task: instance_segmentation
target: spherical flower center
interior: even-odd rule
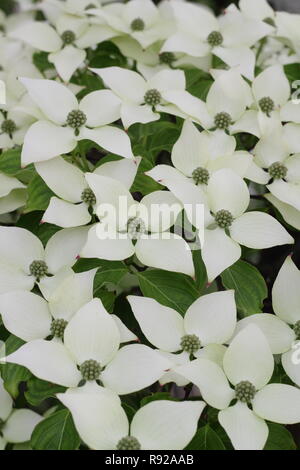
[[[200,184],[204,184],[207,185],[209,180],[210,175],[207,169],[202,167],[197,167],[192,173],[192,177],[196,185]]]
[[[259,106],[262,112],[266,114],[268,116],[270,116],[270,113],[274,110],[275,106],[275,104],[273,100],[269,97],[264,97],[259,100]]]
[[[300,320],[296,322],[293,328],[296,336],[298,340],[299,338],[300,340]]]
[[[92,381],[98,379],[100,375],[102,368],[100,364],[96,361],[92,359],[83,362],[80,367],[80,371],[82,375],[82,378],[87,381]]]
[[[159,57],[160,63],[169,65],[173,63],[176,59],[175,54],[172,52],[163,52],[159,54]]]
[[[151,106],[155,106],[159,104],[160,104],[162,97],[160,93],[157,89],[150,89],[145,93],[144,98],[145,103]]]
[[[71,44],[76,40],[76,36],[74,32],[70,30],[67,30],[62,33],[61,38],[64,44],[67,45]]]
[[[6,134],[11,135],[15,132],[17,128],[16,124],[13,120],[9,119],[7,119],[3,121],[1,125],[1,131]]]
[[[121,438],[117,445],[117,450],[140,450],[141,448],[141,446],[139,442],[135,437],[131,436],[127,436],[125,437]]]
[[[135,240],[139,239],[142,235],[146,233],[146,227],[145,223],[141,218],[137,217],[138,218],[133,218],[128,221],[127,228],[127,232],[129,236],[131,239]]]
[[[256,391],[255,387],[251,382],[247,381],[241,381],[235,386],[235,390],[236,398],[240,401],[244,403],[248,403],[252,401],[255,395]]]
[[[280,162],[275,162],[269,167],[268,172],[270,176],[274,179],[282,179],[286,177],[288,169],[287,168],[287,167]]]
[[[92,206],[96,204],[96,198],[94,192],[89,188],[87,188],[83,190],[81,194],[81,200],[89,206]]]
[[[143,31],[145,28],[145,24],[143,20],[144,19],[139,18],[135,18],[131,23],[131,30],[134,31]]]
[[[201,345],[200,339],[196,335],[192,334],[194,335],[186,335],[181,338],[180,347],[181,345],[182,350],[188,352],[189,354],[193,354],[197,352],[200,349]]]
[[[234,219],[232,214],[228,210],[222,209],[223,210],[219,210],[215,215],[215,220],[218,226],[221,228],[225,229],[231,226]]]
[[[34,276],[35,277],[37,282],[39,282],[41,278],[46,276],[48,272],[48,267],[46,263],[42,260],[36,260],[32,262],[29,268],[30,274]]]
[[[68,323],[66,320],[62,319],[56,319],[52,321],[50,329],[51,335],[58,338],[63,338],[65,329]]]
[[[85,125],[87,118],[85,114],[85,113],[80,110],[73,110],[68,114],[67,119],[67,125],[75,130],[75,135],[79,135],[79,128]]]
[[[222,34],[218,31],[213,31],[208,35],[207,40],[208,44],[213,47],[220,46],[223,42],[223,38]]]
[[[220,112],[215,116],[214,121],[216,128],[220,129],[224,129],[223,130],[228,128],[232,122],[231,116],[226,112]]]

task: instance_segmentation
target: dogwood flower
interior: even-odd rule
[[[92,300],[93,296],[93,285],[96,269],[76,274],[69,268],[63,268],[51,278],[47,278],[41,281],[40,288],[46,300],[39,295],[26,291],[21,290],[8,292],[4,294],[0,295],[0,304],[2,320],[7,330],[27,342],[36,339],[42,339],[51,336],[58,338],[63,338],[64,329],[71,318],[83,305]]]
[[[77,387],[81,380],[90,381],[100,380],[105,387],[110,389],[121,395],[135,392],[148,386],[157,381],[169,366],[169,361],[150,348],[140,344],[133,344],[124,346],[120,349],[120,334],[119,329],[115,321],[107,312],[99,299],[94,299],[79,309],[69,322],[64,331],[64,344],[55,340],[49,341],[39,339],[28,342],[15,352],[6,357],[6,361],[26,366],[34,375],[44,380],[68,387]]]
[[[203,357],[217,360],[221,363],[226,348],[220,345],[228,343],[231,338],[236,326],[236,308],[234,298],[234,291],[225,291],[205,295],[196,300],[188,309],[184,318],[174,309],[159,304],[156,300],[146,297],[128,296],[128,300],[141,329],[148,340],[173,363],[172,369],[159,380],[163,384],[174,380],[179,386],[187,384],[174,370],[178,364],[178,352],[182,351],[180,358],[181,365],[189,362],[191,358]]]
[[[24,137],[28,130],[35,120],[33,117],[19,112],[12,110],[4,114],[0,112],[0,149],[9,149],[14,147],[18,145],[23,145]]]
[[[59,75],[65,82],[69,81],[76,70],[83,64],[86,57],[86,49],[112,37],[110,31],[98,24],[91,25],[87,19],[82,18],[69,14],[63,14],[58,17],[54,27],[45,22],[37,21],[27,22],[14,30],[10,33],[9,37],[20,40],[39,50],[50,53],[48,57],[49,61],[53,63]]]
[[[36,170],[46,183],[61,199],[54,197],[51,198],[49,205],[43,216],[43,222],[52,223],[65,228],[74,227],[87,224],[91,221],[92,217],[91,210],[94,211],[96,204],[96,198],[93,192],[89,187],[86,181],[84,172],[75,166],[67,162],[61,157],[57,157],[53,159],[43,162],[35,163]],[[108,162],[96,168],[93,174],[97,174],[116,178],[124,184],[129,190],[134,180],[140,159],[123,159],[118,161]]]
[[[182,206],[176,198],[169,191],[156,191],[146,195],[138,204],[134,199],[126,187],[119,182],[109,177],[91,174],[87,174],[86,177],[89,185],[95,195],[98,207],[96,212],[101,222],[92,227],[89,232],[87,241],[79,256],[90,258],[97,258],[111,260],[123,260],[129,258],[135,254],[140,262],[148,266],[184,273],[191,276],[195,275],[191,252],[187,244],[181,236],[172,233],[168,230],[173,226],[177,217],[182,210]],[[113,215],[107,214],[108,207],[113,210]]]
[[[27,89],[30,96],[45,116],[45,120],[39,120],[30,127],[25,137],[21,156],[23,165],[35,162],[44,161],[72,151],[76,148],[78,141],[85,139],[89,139],[109,151],[120,155],[126,158],[133,158],[129,137],[122,129],[108,125],[120,118],[120,100],[111,91],[101,90],[93,92],[85,96],[79,104],[74,94],[63,85],[50,80],[38,80],[22,78],[21,81]],[[101,108],[101,113],[97,112]]]
[[[242,177],[248,176],[253,180],[260,183],[266,183],[266,178],[264,172],[253,162],[253,158],[251,154],[245,151],[236,151],[236,141],[234,137],[228,135],[220,130],[212,132],[203,131],[199,132],[194,124],[190,121],[186,120],[183,125],[181,133],[179,138],[173,147],[171,155],[171,159],[175,169],[166,165],[158,165],[146,173],[149,176],[161,184],[165,184],[170,190],[173,190],[168,186],[168,182],[183,176],[187,177],[187,180],[197,185],[205,185],[208,183],[210,176],[213,172],[222,168],[230,168]]]
[[[170,30],[169,21],[165,18],[164,11],[167,7],[163,4],[157,7],[151,0],[132,0],[125,4],[119,3],[108,5],[100,9],[91,9],[90,13],[104,19],[114,32],[114,36],[128,35],[137,41],[145,49],[153,44],[166,38]]]
[[[236,122],[232,129],[238,132],[245,132],[250,133],[258,137],[262,137],[262,132],[261,127],[269,125],[265,122],[264,115],[270,118],[281,112],[285,115],[285,106],[289,106],[294,103],[289,102],[291,92],[289,82],[281,65],[273,65],[262,72],[253,80],[252,87],[255,108],[245,112],[240,121]]]
[[[36,282],[39,283],[46,275],[57,273],[62,267],[74,265],[78,254],[85,241],[88,229],[83,227],[61,230],[51,237],[44,250],[44,248],[40,240],[31,232],[22,228],[16,227],[0,227],[0,289],[0,293],[3,293],[15,290],[32,290]]]
[[[235,337],[225,352],[223,360],[223,369],[215,363],[206,359],[198,359],[178,368],[177,371],[199,387],[203,399],[210,405],[220,410],[218,417],[220,423],[230,438],[235,450],[262,450],[267,440],[269,431],[265,420],[283,424],[291,424],[299,422],[300,416],[300,390],[295,387],[284,384],[268,383],[273,373],[274,361],[268,342],[259,328],[254,325],[248,325]],[[231,405],[232,400],[236,400],[235,404]],[[230,388],[230,382],[234,388]]]
[[[162,70],[146,81],[139,73],[118,67],[108,67],[100,69],[95,68],[91,70],[98,75],[111,90],[121,99],[122,103],[120,112],[122,121],[125,128],[129,127],[136,122],[146,123],[160,119],[159,112],[165,112],[174,115],[185,117],[185,115],[177,108],[169,97],[172,95],[172,91],[180,93],[180,97],[188,99],[191,95],[185,91],[186,84],[184,72],[181,70]],[[186,109],[188,113],[188,107]]]
[[[25,205],[27,197],[27,193],[26,186],[20,182],[17,178],[9,176],[4,173],[0,172],[0,214],[4,214],[15,210]]]
[[[192,95],[180,90],[174,90],[170,89],[164,93],[164,98],[176,106],[184,113],[189,116],[196,122],[200,123],[203,128],[208,130],[215,129],[227,130],[231,131],[231,126],[243,116],[247,107],[251,106],[253,102],[251,90],[248,84],[239,73],[237,69],[234,68],[226,71],[219,71],[216,78],[209,91],[206,99],[206,103]]]
[[[263,196],[280,212],[280,213],[285,221],[290,225],[298,230],[300,230],[300,211],[291,206],[291,205],[284,203],[278,199],[272,194],[268,193]]]
[[[2,378],[0,376],[0,450],[4,450],[8,443],[21,443],[29,441],[32,433],[37,424],[43,420],[43,417],[37,413],[29,409],[13,409],[13,402],[11,397],[5,389]]]
[[[255,156],[254,160],[257,164],[268,171],[268,179],[271,183],[267,185],[267,189],[278,199],[284,203],[293,207],[297,210],[300,210],[300,154],[298,153],[291,155],[290,147],[292,146],[291,137],[296,139],[298,134],[297,128],[295,134],[292,129],[289,130],[284,126],[276,126],[274,130],[260,139],[253,152]],[[288,130],[288,134],[285,132]]]
[[[108,394],[106,390],[99,387],[90,391],[85,391],[80,389],[69,390],[64,394],[57,394],[57,398],[71,411],[75,425],[82,439],[91,449],[98,450],[177,450],[184,449],[193,437],[197,429],[197,423],[206,404],[202,401],[187,401],[179,402],[164,400],[153,401],[140,408],[135,414],[130,424],[121,404],[120,399],[112,394]]]
[[[282,354],[281,360],[284,370],[294,383],[300,386],[300,368],[297,359],[293,359],[298,347],[297,342],[300,336],[299,332],[300,322],[299,304],[300,298],[299,290],[300,288],[300,273],[290,256],[287,257],[280,270],[274,283],[272,292],[273,308],[276,315],[266,314],[262,314],[252,315],[238,322],[236,332],[237,333],[243,329],[249,324],[254,324],[261,329],[268,341],[273,354]]]
[[[175,52],[184,52],[190,55],[199,56],[205,56],[211,52],[220,58],[230,67],[237,67],[240,73],[250,80],[254,77],[255,56],[251,48],[258,41],[273,31],[271,26],[258,19],[251,18],[244,15],[232,4],[226,11],[226,14],[217,19],[210,11],[198,5],[188,4],[177,1],[171,3],[177,21],[178,29],[175,33],[168,38],[163,46],[162,51]]]

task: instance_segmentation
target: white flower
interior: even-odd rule
[[[107,150],[127,158],[133,158],[129,137],[124,131],[116,127],[107,125],[119,119],[120,115],[120,101],[111,91],[101,90],[93,92],[85,96],[79,104],[74,94],[65,86],[50,80],[37,80],[22,78],[22,82],[28,90],[29,95],[45,116],[45,120],[40,120],[31,126],[25,137],[21,156],[23,165],[35,162],[44,161],[72,151],[76,148],[78,141],[85,139],[91,140]]]
[[[203,357],[216,360],[221,364],[226,347],[220,345],[228,343],[235,329],[236,321],[236,308],[234,300],[234,291],[225,291],[205,295],[196,300],[188,309],[184,318],[175,310],[160,304],[152,298],[133,296],[128,296],[128,300],[141,329],[148,340],[152,344],[163,353],[171,353],[166,355],[173,364],[172,369],[159,380],[163,384],[173,380],[179,386],[187,384],[174,370],[178,361],[178,352],[183,351],[180,357],[181,364],[188,363],[192,357]]]
[[[5,214],[13,211],[25,205],[27,197],[27,193],[26,186],[20,182],[17,178],[9,176],[1,172],[0,173],[0,214]]]
[[[266,0],[251,0],[250,2],[247,0],[239,0],[239,8],[243,14],[249,17],[255,19],[260,20],[275,19],[275,12]]]
[[[147,195],[138,204],[134,199],[126,187],[116,180],[105,176],[87,174],[86,177],[89,185],[95,194],[98,206],[97,214],[101,222],[93,226],[89,232],[87,242],[80,253],[82,257],[112,260],[123,260],[135,254],[141,263],[150,266],[171,271],[180,272],[193,276],[194,268],[191,253],[187,243],[178,235],[169,232],[182,208],[178,200],[169,191],[155,191]],[[112,221],[106,216],[107,204],[116,210],[116,220]]]
[[[271,421],[282,424],[293,424],[300,421],[300,390],[293,386],[282,384],[267,384],[273,375],[274,361],[268,342],[259,328],[254,325],[248,325],[233,340],[226,351],[223,360],[223,369],[215,363],[206,359],[197,359],[184,366],[179,367],[177,371],[199,387],[203,399],[210,405],[220,410],[218,417],[220,423],[226,431],[235,449],[240,450],[262,450],[268,438],[268,427],[264,420]],[[237,400],[236,404],[230,405],[233,399]],[[248,408],[248,404],[252,404],[252,409]],[[234,389],[230,387],[229,382],[233,385]]]
[[[264,196],[280,213],[286,222],[293,227],[294,227],[298,230],[300,230],[300,211],[296,209],[288,204],[284,203],[278,199],[273,195],[273,194],[269,193]]]
[[[217,19],[209,10],[197,5],[188,4],[184,2],[174,1],[172,5],[177,22],[178,27],[178,31],[167,39],[162,49],[163,51],[184,52],[190,55],[199,57],[204,56],[212,52],[231,67],[237,67],[240,73],[249,79],[253,79],[255,62],[255,56],[251,48],[255,43],[274,30],[273,28],[260,20],[244,16],[233,4],[226,10],[226,14]]]
[[[29,116],[23,113],[16,111],[12,109],[5,113],[0,111],[0,149],[9,149],[15,146],[23,144],[24,137],[29,128],[35,120],[32,116]]]
[[[122,100],[121,113],[120,111],[122,121],[125,128],[137,122],[146,123],[160,119],[159,112],[164,112],[182,117],[186,117],[173,103],[172,99],[168,98],[174,93],[180,93],[180,97],[184,98],[188,100],[192,95],[185,91],[185,73],[181,70],[163,70],[152,76],[149,80],[145,80],[141,75],[133,71],[117,67],[109,67],[101,69],[90,69],[101,77],[107,87],[111,89]]]
[[[166,165],[158,165],[146,173],[149,176],[161,184],[163,184],[170,189],[174,187],[173,180],[182,179],[183,176],[187,177],[187,181],[199,185],[206,185],[212,173],[222,168],[230,168],[236,173],[242,177],[246,176],[255,181],[261,183],[266,183],[266,178],[264,172],[253,162],[253,158],[251,154],[245,151],[236,151],[236,141],[234,137],[228,135],[219,129],[213,132],[199,132],[195,125],[190,121],[186,120],[183,125],[180,137],[172,148],[171,159],[175,169]]]
[[[44,250],[44,248],[40,240],[32,233],[22,228],[14,227],[0,227],[0,293],[3,293],[15,290],[31,290],[36,282],[38,283],[48,274],[55,274],[63,267],[69,267],[75,264],[77,256],[85,242],[88,228],[83,227],[61,230],[51,237]]]
[[[268,129],[271,125],[267,120],[274,119],[280,119],[280,113],[282,113],[282,120],[289,121],[285,117],[287,107],[294,106],[292,101],[289,102],[291,92],[289,82],[281,65],[274,65],[261,72],[253,81],[252,86],[252,90],[254,101],[254,106],[242,116],[241,120],[237,121],[233,127],[233,132],[246,132],[261,137],[264,133],[264,128]]]
[[[67,162],[61,157],[57,157],[48,161],[35,164],[36,170],[53,192],[61,198],[52,197],[46,211],[43,216],[43,221],[57,225],[65,228],[74,227],[87,224],[91,221],[92,217],[90,210],[94,211],[96,204],[96,198],[93,192],[89,187],[86,181],[84,172],[75,166]],[[134,180],[140,159],[122,159],[117,161],[108,162],[96,168],[93,174],[107,176],[120,180],[129,190]],[[56,175],[60,175],[59,179]]]
[[[293,140],[297,141],[299,134],[298,125],[295,130],[293,124],[288,124],[282,127],[279,123],[273,130],[262,137],[255,147],[253,152],[255,156],[254,160],[256,164],[268,171],[265,182],[272,180],[267,186],[268,190],[278,199],[284,203],[295,208],[296,210],[300,210],[300,152],[292,155],[291,149],[293,146]],[[299,145],[296,143],[296,150]]]
[[[0,304],[2,320],[7,330],[13,334],[27,342],[36,339],[41,339],[46,338],[51,335],[58,338],[62,338],[67,323],[72,317],[83,305],[92,300],[93,296],[93,283],[97,268],[86,272],[76,274],[69,268],[62,268],[59,272],[52,277],[42,279],[40,283],[40,288],[46,300],[39,295],[26,291],[21,290],[8,292],[0,295]]]
[[[192,95],[181,90],[174,90],[170,89],[164,93],[164,98],[175,105],[184,113],[189,116],[196,122],[200,123],[203,128],[208,129],[219,129],[231,131],[232,125],[244,115],[246,108],[252,105],[253,99],[250,87],[235,68],[227,71],[222,70],[218,70],[216,78],[209,91],[206,99],[206,103]]]
[[[288,376],[300,387],[300,364],[293,360],[294,353],[297,352],[296,343],[300,336],[300,313],[299,309],[300,301],[300,273],[290,256],[287,257],[280,270],[274,283],[272,293],[273,307],[275,315],[261,313],[256,315],[252,315],[238,322],[236,333],[245,328],[248,324],[253,323],[261,329],[268,341],[273,354],[282,354],[281,359],[283,367]]]
[[[37,424],[43,420],[43,417],[29,409],[13,409],[13,402],[11,397],[5,389],[2,378],[0,376],[0,420],[1,424],[0,443],[0,450],[4,450],[8,442],[9,443],[21,443],[29,441],[32,433]]]
[[[206,404],[202,401],[191,401],[179,402],[164,400],[153,401],[140,408],[135,414],[130,425],[119,398],[100,387],[91,390],[70,390],[63,394],[57,394],[58,399],[71,411],[75,425],[82,439],[91,449],[98,450],[183,450],[193,437],[197,429],[197,423]]]
[[[110,38],[111,34],[106,28],[96,24],[90,25],[89,21],[82,18],[67,14],[63,14],[57,18],[55,28],[51,26],[46,22],[38,21],[27,22],[19,27],[14,29],[9,35],[9,37],[23,41],[36,49],[50,53],[48,57],[49,61],[53,63],[59,75],[65,82],[69,81],[76,70],[83,64],[86,57],[86,53],[85,49],[98,43]]]
[[[147,346],[136,344],[124,346],[119,350],[121,336],[116,321],[107,312],[99,299],[95,299],[83,306],[72,318],[64,330],[64,344],[55,340],[47,341],[40,339],[30,341],[13,353],[6,357],[6,361],[26,366],[36,376],[44,380],[68,387],[77,387],[82,379],[88,382],[94,381],[99,379],[105,387],[110,389],[121,395],[135,392],[148,386],[157,381],[169,366],[169,361]]]
[[[114,32],[114,36],[128,35],[137,41],[145,49],[154,43],[163,39],[168,35],[170,28],[167,20],[164,14],[164,4],[156,7],[151,0],[132,0],[124,4],[119,3],[106,6],[101,9],[91,9],[90,13],[98,16],[104,19],[109,26]]]

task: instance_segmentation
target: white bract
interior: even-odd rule
[[[292,261],[291,257],[287,257],[278,274],[273,286],[272,294],[273,306],[275,315],[267,314],[261,314],[253,315],[238,322],[237,328],[237,332],[246,327],[248,324],[253,323],[260,328],[269,342],[273,354],[282,354],[281,359],[284,370],[294,383],[300,386],[300,369],[299,350],[300,314],[299,310],[300,300],[300,272]]]
[[[69,153],[77,147],[78,141],[85,139],[91,140],[107,150],[127,158],[133,158],[129,137],[124,131],[116,127],[107,125],[119,119],[121,100],[110,91],[106,90],[95,91],[87,95],[78,103],[76,96],[65,86],[54,81],[48,80],[37,80],[22,78],[22,82],[27,89],[31,98],[42,112],[45,118],[34,123],[29,129],[25,137],[22,152],[22,162],[24,166],[30,163],[49,160],[62,154]]]
[[[116,180],[102,175],[88,174],[86,177],[89,185],[95,194],[98,206],[96,212],[101,222],[92,227],[89,232],[87,242],[81,251],[80,256],[90,258],[97,258],[109,260],[123,260],[129,258],[135,254],[141,263],[145,265],[182,273],[192,276],[194,275],[194,269],[191,252],[187,243],[181,236],[172,233],[168,230],[173,226],[178,216],[182,210],[182,206],[176,198],[168,191],[155,191],[145,196],[138,204],[134,199],[126,187]]]
[[[91,449],[98,450],[183,450],[194,436],[197,428],[197,423],[206,404],[202,401],[186,402],[188,401],[179,402],[164,400],[153,401],[140,408],[135,414],[130,424],[118,397],[102,388],[98,387],[90,390],[69,390],[64,394],[57,395],[60,401],[71,411],[75,425],[82,439]]]
[[[226,348],[222,345],[228,343],[235,329],[236,321],[236,308],[234,300],[234,291],[226,291],[205,295],[196,300],[188,309],[183,318],[176,310],[162,305],[153,299],[145,297],[129,296],[128,299],[134,314],[147,340],[162,352],[173,364],[172,369],[159,380],[162,385],[172,380],[179,385],[186,385],[186,381],[173,371],[179,363],[183,364],[189,362],[191,358],[206,357],[221,364]],[[183,352],[178,355],[179,350]]]
[[[48,207],[43,216],[43,221],[57,225],[64,228],[75,227],[87,224],[91,221],[93,213],[96,207],[96,198],[92,190],[89,186],[85,178],[85,173],[75,166],[67,162],[61,156],[44,162],[36,163],[35,168],[39,174],[56,195],[61,197],[51,197]],[[122,182],[129,190],[135,178],[140,159],[124,159],[116,161],[108,162],[96,168],[92,175],[101,175],[108,176]],[[59,173],[60,177],[56,178]],[[101,179],[99,182],[101,186]]]
[[[283,424],[292,424],[298,422],[300,418],[300,390],[295,387],[284,384],[268,383],[272,377],[274,366],[274,360],[267,340],[259,328],[254,325],[248,325],[235,337],[224,354],[223,363],[223,369],[215,363],[206,359],[197,359],[187,365],[179,367],[177,371],[199,387],[203,399],[210,405],[220,410],[218,417],[220,423],[226,431],[235,449],[240,450],[262,450],[268,438],[269,431],[265,420]],[[230,404],[234,399],[238,401],[234,405]],[[252,409],[248,408],[251,403]],[[229,385],[229,381],[234,388]]]
[[[9,443],[21,443],[30,441],[31,435],[34,429],[44,418],[30,409],[13,409],[13,401],[11,397],[5,389],[2,378],[0,376],[0,450],[4,450],[8,442]]]
[[[58,273],[61,268],[73,266],[80,251],[85,242],[87,234],[87,227],[81,227],[61,230],[51,237],[44,249],[40,240],[31,232],[22,228],[14,227],[0,227],[0,292],[3,293],[15,290],[32,290],[36,282],[39,283],[46,275]]]
[[[206,55],[211,52],[220,58],[230,67],[237,67],[241,74],[250,79],[254,77],[255,56],[251,48],[256,43],[261,39],[273,31],[273,28],[259,19],[244,16],[233,4],[226,10],[226,14],[217,19],[210,11],[199,5],[188,4],[178,1],[173,1],[172,6],[177,22],[178,28],[177,32],[169,37],[164,44],[162,51],[184,52],[192,56],[201,57]]]
[[[119,349],[121,338],[120,331],[115,320],[108,313],[99,299],[94,299],[79,309],[69,322],[64,331],[64,344],[55,340],[49,341],[41,339],[30,341],[13,353],[6,357],[6,361],[26,366],[34,375],[44,380],[68,387],[76,388],[82,379],[88,382],[99,379],[105,387],[110,389],[121,395],[135,392],[148,386],[157,381],[169,366],[169,361],[147,346],[139,344],[127,345]]]
[[[151,0],[133,0],[125,4],[117,3],[106,6],[101,9],[91,9],[90,13],[103,18],[112,31],[114,36],[128,35],[135,39],[145,49],[154,43],[162,40],[168,35],[170,27],[164,13],[165,7],[162,3],[159,7],[155,6]]]
[[[17,178],[9,176],[4,173],[0,172],[0,214],[4,214],[15,210],[25,205],[27,197],[27,193],[26,186],[17,179]]]
[[[183,70],[163,70],[157,73],[148,80],[145,80],[141,75],[136,72],[118,67],[110,67],[101,69],[90,69],[100,77],[108,88],[109,88],[119,97],[122,102],[120,113],[123,124],[126,129],[136,122],[145,123],[158,120],[160,116],[159,112],[164,112],[175,116],[186,117],[185,110],[180,110],[172,100],[172,95],[179,93],[181,98],[188,101],[193,98],[185,89],[186,85],[185,76]]]

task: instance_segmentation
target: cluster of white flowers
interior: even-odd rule
[[[174,450],[207,448],[206,433],[213,448],[260,450],[272,445],[272,433],[279,433],[288,447],[296,444],[285,426],[300,423],[300,273],[290,255],[300,228],[300,103],[298,90],[300,75],[300,15],[273,11],[266,0],[239,0],[218,16],[202,4],[179,0],[113,2],[97,0],[19,0],[19,8],[7,16],[0,11],[0,79],[5,85],[5,99],[0,108],[0,339],[5,342],[0,367],[0,450],[11,447],[76,449],[83,445],[96,450]],[[266,283],[259,271],[267,248],[282,246],[268,279],[270,300],[263,308],[263,301],[268,297]],[[117,219],[107,234],[106,208],[113,208]]]

